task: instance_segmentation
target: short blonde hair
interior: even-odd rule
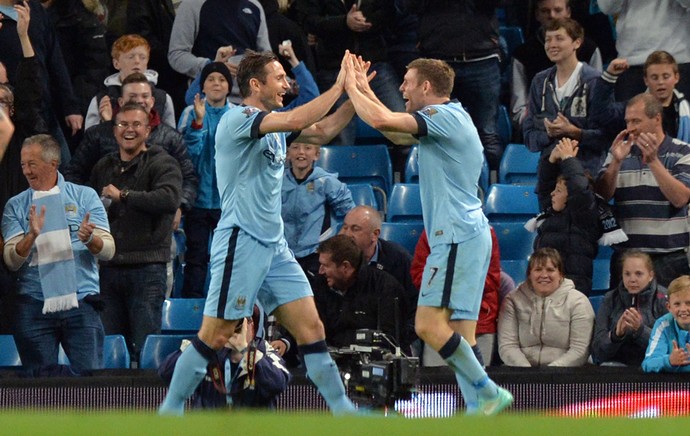
[[[669,298],[673,294],[690,290],[690,275],[682,275],[671,282],[668,288],[667,294]]]

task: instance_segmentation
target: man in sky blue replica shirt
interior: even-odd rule
[[[344,65],[346,72],[346,90],[359,116],[370,125],[380,130],[396,143],[413,143],[419,141],[419,165],[423,218],[431,249],[424,271],[414,326],[419,337],[440,354],[454,371],[467,407],[467,414],[493,415],[510,406],[514,400],[511,394],[490,380],[475,356],[472,347],[476,347],[475,332],[485,278],[490,259],[491,239],[489,227],[476,194],[482,159],[482,145],[470,117],[459,102],[450,100],[454,76],[453,68],[441,60],[421,59],[411,62],[400,89],[406,102],[407,113],[393,113],[380,103],[368,85],[363,60],[346,54]]]
[[[21,151],[22,170],[30,188],[11,198],[5,206],[2,221],[2,233],[6,242],[3,252],[4,260],[9,269],[17,274],[19,294],[11,310],[14,315],[12,330],[24,368],[34,369],[58,363],[58,344],[62,345],[71,364],[77,371],[102,368],[104,331],[93,297],[99,294],[99,276],[97,259],[108,260],[114,256],[115,246],[104,207],[96,192],[92,188],[66,182],[57,169],[60,162],[60,145],[50,135],[36,135],[25,139]]]
[[[216,135],[216,171],[221,202],[221,215],[211,246],[211,277],[201,330],[178,360],[167,395],[158,412],[165,415],[179,415],[183,413],[185,400],[192,394],[205,375],[207,366],[233,333],[238,322],[250,315],[257,298],[267,313],[274,313],[280,322],[296,338],[308,375],[335,414],[354,413],[354,406],[346,395],[337,367],[328,353],[323,325],[319,318],[308,281],[285,241],[281,212],[281,190],[288,140],[318,144],[327,143],[344,127],[355,112],[350,102],[342,106],[332,115],[322,120],[344,91],[344,70],[339,76],[332,88],[310,102],[291,111],[271,112],[283,106],[283,98],[289,87],[284,69],[271,52],[256,53],[247,51],[236,76],[244,103],[227,111],[219,123]]]

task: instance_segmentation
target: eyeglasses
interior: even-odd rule
[[[141,123],[141,122],[136,121],[132,123],[131,124],[127,122],[119,122],[115,124],[115,126],[122,129],[126,129],[130,127],[130,126],[134,129],[138,129],[142,127],[148,127],[148,124]]]

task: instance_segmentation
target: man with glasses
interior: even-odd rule
[[[182,175],[177,162],[162,147],[146,145],[150,134],[149,114],[139,103],[125,103],[117,114],[113,128],[115,138],[119,147],[117,152],[106,155],[93,168],[90,184],[100,195],[107,208],[110,225],[117,249],[114,258],[100,263],[101,293],[106,306],[101,315],[106,334],[121,334],[125,336],[131,355],[136,360],[147,335],[160,333],[162,305],[165,297],[166,281],[166,263],[170,258],[172,223],[180,203],[182,187]]]
[[[173,128],[161,122],[160,114],[154,108],[155,99],[152,92],[152,87],[146,76],[141,73],[132,73],[123,80],[121,89],[122,95],[118,101],[120,107],[129,102],[137,103],[142,106],[147,114],[147,121],[150,127],[148,143],[160,146],[176,160],[183,176],[181,205],[175,217],[174,228],[176,229],[182,214],[191,208],[195,202],[198,184],[198,179],[192,162],[188,154],[186,145],[182,135]],[[64,172],[66,180],[76,183],[83,184],[87,183],[96,162],[107,154],[118,150],[118,143],[113,132],[114,118],[110,120],[88,128],[84,134],[84,138],[77,149]]]

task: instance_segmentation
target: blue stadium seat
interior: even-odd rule
[[[481,171],[478,183],[479,190],[478,195],[481,201],[484,202],[488,192],[490,177],[490,171],[486,159],[484,159],[482,165]]]
[[[526,273],[528,265],[528,261],[523,259],[524,260],[517,260],[501,259],[500,263],[501,265],[501,270],[509,275],[513,280],[517,286],[526,279]]]
[[[512,135],[512,126],[508,112],[507,108],[503,105],[499,105],[497,113],[497,128],[498,134],[503,145],[505,146],[511,141]]]
[[[610,259],[603,259],[595,258],[593,262],[592,294],[595,295],[605,294],[609,290],[610,274]]]
[[[167,355],[179,348],[183,339],[191,339],[194,335],[148,335],[141,350],[141,354],[139,364],[139,368],[146,369],[157,369]]]
[[[164,301],[162,309],[162,319],[161,328],[162,332],[180,333],[194,333],[198,332],[202,322],[205,299],[201,298],[192,298],[188,299],[182,298],[171,298]]]
[[[491,222],[491,226],[495,229],[499,245],[500,253],[501,260],[528,260],[533,250],[533,244],[536,236],[536,232],[530,232],[525,229],[523,222],[497,221],[499,222]],[[517,284],[517,279],[511,275],[516,282]]]
[[[404,177],[405,183],[419,183],[418,153],[418,145],[411,146],[411,148],[407,157],[404,172]]]
[[[521,144],[508,144],[499,164],[498,181],[503,184],[524,184],[535,185],[537,182],[537,170],[540,154],[538,153],[529,151],[525,145]]]
[[[356,122],[356,131],[355,144],[360,145],[382,144],[386,142],[385,136],[379,131],[375,129],[366,123],[357,116],[355,116]]]
[[[389,198],[386,219],[389,222],[410,222],[423,223],[421,201],[419,184],[406,184],[398,183],[393,186],[391,194]]]
[[[20,366],[22,365],[16,345],[14,340],[13,335],[0,335],[0,366]]]
[[[524,37],[523,32],[521,27],[517,26],[499,26],[499,33],[505,40],[507,45],[508,57],[512,57],[512,54],[516,48],[524,43]]]
[[[405,222],[382,222],[380,237],[385,240],[395,242],[401,245],[413,256],[414,251],[419,238],[424,228],[423,223]]]
[[[520,185],[492,184],[489,188],[484,206],[484,211],[490,222],[501,221],[519,221],[523,224],[529,219],[537,215],[539,211],[539,207],[537,197],[534,191],[534,186]]]
[[[597,314],[599,308],[605,297],[605,295],[594,295],[596,296],[591,296],[590,295],[589,300],[593,308],[595,315]]]
[[[370,184],[365,184],[357,183],[355,184],[348,184],[347,186],[351,193],[355,205],[364,205],[371,206],[378,209],[378,207],[375,196],[374,192]]]
[[[392,165],[386,144],[373,145],[349,146],[341,145],[321,147],[320,157],[316,164],[327,171],[338,174],[338,179],[348,184],[365,183],[371,184],[376,192],[377,204],[385,206],[393,182]]]
[[[121,335],[107,335],[104,339],[103,361],[105,369],[125,369],[130,367],[130,355],[126,345],[125,338]]]

